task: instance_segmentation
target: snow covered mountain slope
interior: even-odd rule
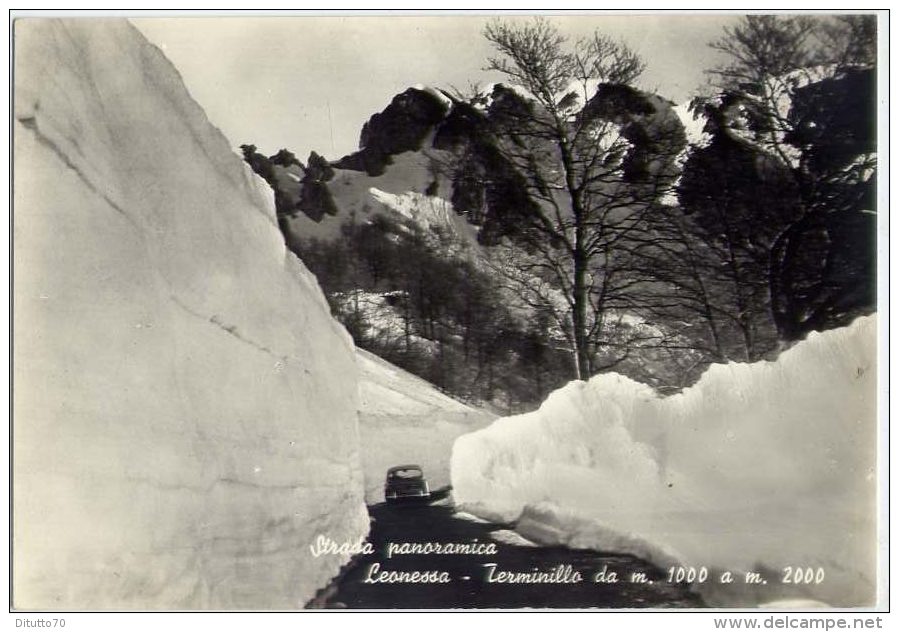
[[[635,553],[664,567],[674,563],[713,569],[715,574],[697,587],[711,605],[736,606],[802,597],[841,607],[873,604],[876,593],[876,315],[856,320],[850,327],[815,334],[783,353],[774,363],[712,365],[694,386],[677,395],[659,399],[650,388],[613,373],[555,390],[537,412],[498,420],[484,430],[458,438],[454,445],[451,465],[455,499],[482,514],[518,520],[518,531],[526,538],[550,543]],[[745,584],[745,571],[762,571],[768,585]],[[740,578],[733,585],[718,581],[725,570]],[[802,569],[802,579],[785,578],[786,568]]]
[[[456,213],[451,204],[452,184],[432,166],[436,160],[447,160],[441,151],[432,149],[427,151],[410,151],[391,157],[392,161],[379,176],[372,176],[363,171],[335,169],[335,175],[327,184],[338,209],[337,215],[327,215],[316,221],[301,213],[287,221],[291,231],[297,237],[330,240],[339,235],[342,225],[352,222],[363,223],[380,213],[389,218],[411,221],[426,230],[437,229],[463,243],[475,245],[477,229]]]
[[[386,470],[391,466],[414,463],[422,467],[432,490],[449,483],[449,462],[453,441],[460,435],[478,430],[494,419],[495,415],[466,405],[441,393],[431,384],[359,348],[357,352],[360,365],[360,432],[362,444],[362,461],[365,478],[366,502],[373,503],[384,501],[383,487]]]
[[[706,121],[703,116],[695,116],[690,107],[690,101],[686,101],[673,108],[674,113],[677,115],[683,126],[688,143],[692,145],[704,145],[708,143],[708,138],[704,131]]]
[[[357,540],[367,533],[357,428],[358,370],[350,337],[332,318],[316,281],[283,244],[268,187],[254,176],[186,91],[174,66],[125,21],[20,19],[15,22],[14,463],[14,607],[30,610],[301,608],[347,559],[340,556],[311,557],[308,545],[321,533],[339,542]]]

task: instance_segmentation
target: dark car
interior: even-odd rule
[[[420,466],[410,464],[390,468],[387,472],[384,490],[386,501],[393,502],[405,499],[422,499],[431,497],[429,487]]]

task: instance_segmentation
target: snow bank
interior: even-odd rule
[[[504,529],[490,531],[490,537],[499,542],[513,546],[526,547],[535,547],[539,545],[523,537],[516,531]]]
[[[367,534],[357,429],[357,370],[351,340],[333,320],[314,278],[282,244],[268,187],[252,174],[187,93],[175,68],[126,21],[85,19],[64,21],[21,19],[15,22],[15,99],[14,606],[28,610],[301,608],[346,560],[337,556],[311,557],[308,546],[320,532],[339,542],[355,540]]]
[[[763,569],[768,586],[729,585],[711,581],[700,587],[711,604],[738,605],[798,597],[817,599],[835,606],[870,604],[874,600],[876,524],[876,440],[875,375],[876,317],[859,318],[851,327],[810,336],[770,363],[713,365],[695,386],[675,396],[659,399],[650,388],[612,373],[558,389],[535,413],[499,419],[484,430],[460,437],[454,445],[451,466],[455,499],[472,511],[518,520],[517,530],[528,539],[580,547],[630,552],[665,566],[674,563],[740,572]],[[782,584],[785,567],[823,567],[826,578],[819,584],[798,587]]]
[[[384,501],[383,488],[387,468],[397,465],[415,462],[422,467],[432,491],[450,483],[449,460],[453,443],[457,437],[481,428],[494,419],[495,415],[468,406],[441,393],[434,385],[399,368],[362,349],[357,351],[360,365],[360,402],[359,423],[361,440],[363,445],[362,460],[365,482],[365,497],[367,502],[375,503]]]

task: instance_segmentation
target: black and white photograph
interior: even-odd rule
[[[887,160],[887,11],[848,12],[628,12],[214,14],[11,13],[10,378],[10,613],[23,628],[52,613],[380,611],[748,611],[756,614],[849,611],[847,628],[888,609],[887,204],[877,162]]]

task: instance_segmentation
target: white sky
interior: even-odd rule
[[[481,34],[490,16],[431,16],[424,17],[364,16],[311,17],[214,17],[130,18],[133,23],[168,56],[181,73],[190,92],[235,147],[252,142],[267,156],[286,146],[304,161],[313,149],[333,160],[355,150],[363,122],[386,106],[393,96],[414,84],[424,84],[465,90],[474,82],[487,83],[501,78],[481,70],[493,51]],[[640,85],[678,102],[687,99],[706,81],[702,71],[720,59],[706,44],[722,35],[722,27],[737,21],[737,15],[582,15],[551,18],[573,40],[597,30],[626,42],[640,53],[648,64]]]

